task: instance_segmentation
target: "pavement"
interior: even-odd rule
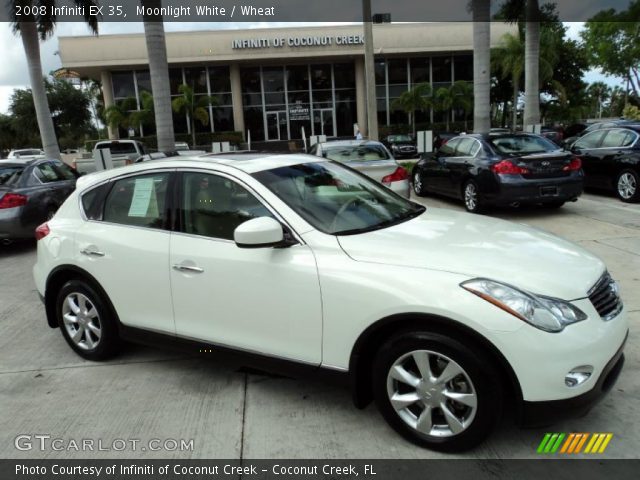
[[[127,346],[120,356],[106,363],[91,363],[76,356],[64,341],[58,329],[49,329],[32,280],[31,269],[36,257],[33,242],[0,247],[0,458],[145,458],[296,459],[469,458],[473,459],[532,458],[545,432],[612,432],[614,436],[602,458],[637,458],[640,445],[640,376],[639,328],[640,322],[640,206],[624,204],[613,197],[590,193],[556,211],[536,209],[496,210],[491,215],[539,227],[578,243],[603,258],[613,276],[619,280],[631,326],[625,369],[612,392],[589,414],[581,419],[564,421],[548,429],[517,429],[507,417],[486,443],[463,455],[442,455],[410,444],[389,428],[373,405],[361,411],[353,407],[348,389],[311,379],[280,377],[242,369],[203,358],[137,346]],[[16,436],[39,434],[58,438],[61,451],[17,450],[14,445]],[[107,448],[115,448],[119,439],[130,445],[138,439],[137,450],[77,452],[72,445],[85,439],[102,440]],[[186,451],[142,451],[150,439],[193,440],[193,448]],[[426,205],[462,211],[461,203],[433,197],[416,199]]]

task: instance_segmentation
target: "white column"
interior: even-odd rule
[[[104,70],[101,73],[101,80],[103,97],[105,109],[111,106],[115,105],[113,93],[112,79],[110,71]],[[112,127],[107,125],[109,139],[119,139],[119,132],[117,127]]]
[[[234,126],[235,131],[241,131],[244,139],[245,134],[245,130],[242,97],[241,86],[240,69],[238,64],[230,64],[230,80],[232,97]]]

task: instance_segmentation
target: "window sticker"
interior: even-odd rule
[[[143,178],[135,180],[135,186],[128,215],[130,217],[158,217],[158,211],[157,198],[155,190],[154,178]]]

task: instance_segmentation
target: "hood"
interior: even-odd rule
[[[428,208],[426,212],[414,219],[389,228],[356,235],[338,236],[338,241],[345,252],[356,261],[388,264],[445,271],[465,275],[471,278],[483,277],[504,282],[533,293],[571,300],[584,297],[606,269],[601,260],[577,245],[535,228],[493,218],[432,208]]]

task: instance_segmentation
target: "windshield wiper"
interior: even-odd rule
[[[405,222],[422,214],[427,208],[423,206],[419,206],[412,210],[383,221],[377,224],[371,225],[371,226],[334,232],[333,235],[351,235],[379,230],[385,228]]]

